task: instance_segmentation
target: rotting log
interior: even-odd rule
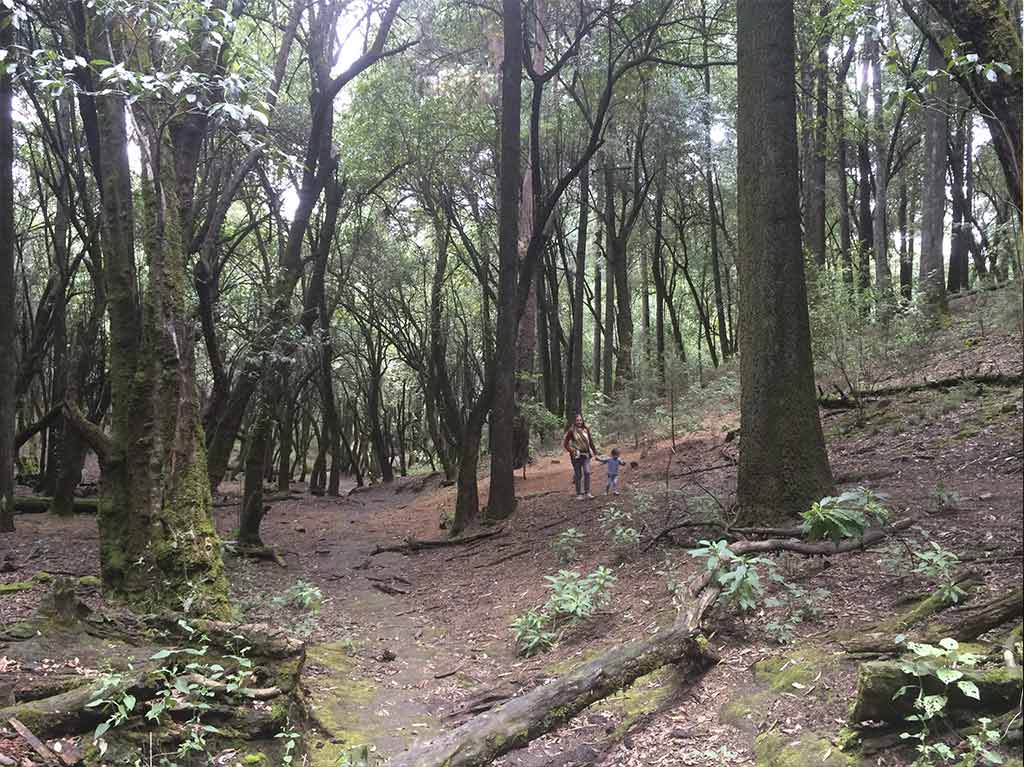
[[[432,740],[415,745],[410,750],[390,760],[390,767],[477,767],[488,764],[497,757],[519,747],[567,722],[590,705],[627,686],[637,679],[670,663],[682,663],[696,672],[704,669],[711,663],[698,638],[703,616],[718,597],[721,588],[711,584],[699,596],[690,611],[680,620],[649,638],[620,646],[585,664],[570,673],[471,719],[459,727]]]
[[[856,700],[850,714],[850,721],[855,725],[864,722],[879,722],[889,724],[905,724],[907,717],[915,713],[914,703],[921,689],[928,695],[945,695],[948,699],[944,710],[948,716],[968,712],[974,717],[979,713],[1002,713],[1018,706],[1022,692],[1022,673],[1020,668],[958,669],[963,673],[962,681],[974,682],[980,694],[980,699],[966,696],[956,684],[945,685],[932,674],[920,678],[906,672],[898,661],[869,661],[861,665],[858,676]]]
[[[53,498],[40,496],[15,496],[14,503],[14,510],[19,513],[44,513],[50,510],[53,503]],[[74,498],[72,504],[72,510],[77,513],[86,513],[97,514],[99,506],[99,498],[95,497],[88,498]]]
[[[933,643],[948,637],[961,642],[972,641],[988,631],[1024,614],[1024,590],[1017,588],[995,599],[981,603],[963,605],[944,619],[927,624],[922,630],[911,634],[914,641]],[[897,655],[905,650],[905,646],[894,641],[896,634],[931,616],[949,604],[932,595],[915,606],[908,614],[917,618],[912,622],[903,621],[901,625],[863,632],[854,637],[838,642],[849,654],[863,656]],[[960,582],[960,588],[966,588],[974,580]]]

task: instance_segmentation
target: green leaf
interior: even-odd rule
[[[964,674],[960,671],[955,669],[943,667],[936,670],[935,674],[944,684],[948,685],[962,678]]]
[[[110,728],[110,722],[101,722],[96,728],[93,735],[93,741],[97,740],[103,736]]]
[[[171,649],[162,649],[150,656],[150,660],[155,660],[164,659],[170,656],[176,652],[175,650]]]
[[[980,700],[980,692],[977,686],[974,682],[967,680],[962,680],[957,682],[958,687],[964,695],[977,700]]]

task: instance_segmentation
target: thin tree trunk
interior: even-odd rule
[[[0,49],[8,55],[3,62],[4,68],[0,74],[0,532],[14,532],[14,494],[16,451],[15,445],[16,413],[15,381],[17,377],[15,287],[15,240],[13,164],[14,160],[13,125],[13,85],[9,67],[13,64],[13,50],[14,28],[11,9],[4,7],[0,12]]]
[[[925,155],[922,194],[921,246],[919,284],[928,305],[943,314],[947,309],[944,267],[943,242],[946,188],[946,144],[948,136],[946,106],[947,93],[942,84],[942,78],[938,78],[925,98]],[[941,69],[945,68],[945,57],[937,46],[929,41],[928,69]]]
[[[888,197],[888,150],[890,134],[886,132],[884,117],[884,103],[882,91],[882,70],[880,64],[880,42],[877,29],[873,29],[868,40],[868,57],[872,78],[874,153],[875,202],[873,224],[873,246],[875,265],[875,287],[878,300],[884,303],[888,302],[891,294],[891,275],[888,258],[888,234],[887,219]]]
[[[566,417],[571,418],[582,412],[583,368],[583,313],[586,276],[586,259],[588,239],[590,167],[589,162],[583,166],[579,178],[580,195],[576,244],[570,351],[570,369],[568,379],[567,393]],[[600,338],[599,331],[595,322],[595,343],[599,343]]]
[[[910,230],[908,192],[905,174],[900,179],[898,214],[898,224],[900,236],[900,293],[903,300],[910,301],[912,297],[912,234]]]

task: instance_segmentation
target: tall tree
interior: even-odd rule
[[[501,118],[498,191],[498,240],[499,274],[497,304],[494,385],[490,429],[491,475],[487,517],[494,520],[506,519],[514,512],[516,504],[513,472],[515,452],[513,433],[516,410],[515,399],[517,315],[519,213],[521,178],[520,152],[521,130],[520,120],[523,55],[522,13],[520,0],[502,0],[503,56],[501,75]]]
[[[11,70],[13,63],[13,12],[6,6],[0,13],[0,51],[4,56],[0,61],[0,532],[14,531],[13,506],[16,408],[15,381],[17,373],[16,342],[14,184],[13,171],[14,153],[13,130],[13,92]]]
[[[801,245],[796,119],[793,0],[739,0],[737,5],[738,97],[738,260],[740,286],[741,444],[736,495],[743,522],[772,522],[801,511],[832,490],[832,478],[818,414],[811,353],[807,295]]]
[[[927,65],[929,70],[941,73],[929,83],[925,99],[925,143],[924,176],[922,187],[921,233],[921,251],[919,265],[919,287],[927,302],[932,308],[944,312],[947,307],[943,250],[946,183],[948,120],[946,109],[948,96],[942,71],[945,65],[945,57],[936,43],[930,41]]]

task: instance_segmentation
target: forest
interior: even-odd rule
[[[1022,767],[1024,512],[1024,247],[1021,240],[1024,78],[1020,0],[0,0],[0,767],[483,767]]]

